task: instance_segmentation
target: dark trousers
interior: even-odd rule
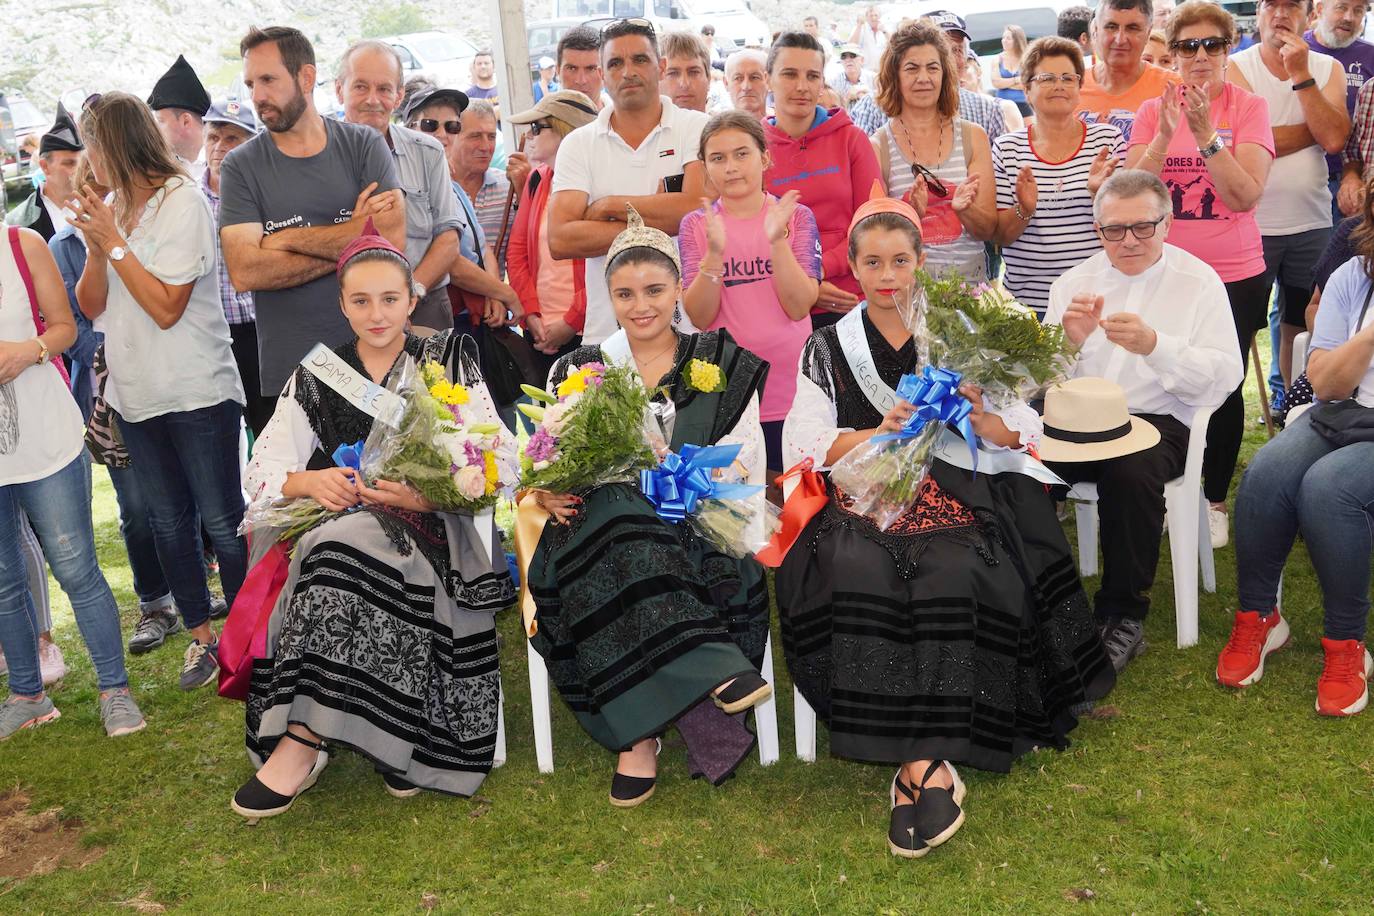
[[[1214,413],[1209,424],[1203,466],[1204,494],[1209,501],[1220,503],[1226,500],[1235,470],[1244,433],[1245,417],[1243,390],[1245,379],[1244,374],[1241,383]],[[1247,371],[1252,339],[1256,332],[1267,326],[1270,278],[1266,273],[1225,284],[1236,329],[1243,365]]]
[[[134,590],[143,606],[151,604],[170,595],[170,588],[159,559],[148,506],[142,486],[133,467],[108,469],[118,505],[120,531],[125,544],[132,574]]]
[[[1099,536],[1103,555],[1103,574],[1095,602],[1097,618],[1124,617],[1143,619],[1149,610],[1150,594],[1159,558],[1165,509],[1164,485],[1184,472],[1189,430],[1182,422],[1170,415],[1140,415],[1158,428],[1162,439],[1153,447],[1133,454],[1096,462],[1046,462],[1051,469],[1069,483],[1092,482],[1098,485]]]
[[[237,529],[244,515],[238,459],[240,409],[237,403],[226,401],[210,407],[162,415],[139,422],[119,421],[150,514],[159,560],[187,629],[193,629],[209,620],[210,601],[196,515],[210,534],[219,564],[225,599],[231,606],[247,572],[247,548]]]
[[[260,377],[257,332],[255,323],[230,324],[231,348],[240,376],[246,397],[244,417],[254,437],[260,436],[272,414],[276,399],[275,392],[264,398],[260,386]]]

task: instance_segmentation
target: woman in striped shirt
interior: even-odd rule
[[[1034,125],[1000,136],[992,150],[999,212],[995,239],[1001,246],[1005,265],[1004,284],[1009,293],[1044,317],[1050,285],[1056,278],[1103,248],[1093,228],[1092,201],[1098,187],[1113,172],[1125,150],[1120,130],[1111,124],[1086,124],[1075,116],[1084,72],[1082,55],[1075,42],[1051,36],[1035,40],[1023,59],[1021,72],[1035,116]]]
[[[943,31],[927,22],[917,22],[895,32],[881,62],[878,101],[892,119],[871,137],[888,196],[908,201],[922,218],[920,227],[927,256],[926,271],[933,275],[954,271],[973,284],[987,280],[986,241],[998,225],[989,140],[981,127],[959,117],[959,70]]]

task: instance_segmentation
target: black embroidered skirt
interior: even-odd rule
[[[761,568],[753,560],[736,560],[711,549],[685,526],[669,525],[657,517],[649,503],[632,487],[616,484],[599,487],[586,494],[579,520],[571,528],[548,524],[528,569],[529,583],[537,608],[537,630],[531,641],[548,665],[550,678],[583,727],[608,750],[625,750],[642,738],[662,732],[724,681],[760,666],[768,628],[768,599]]]
[[[830,730],[831,752],[840,757],[891,764],[920,759],[944,759],[990,771],[1007,772],[1015,758],[1035,747],[1064,748],[1076,720],[1071,708],[1106,694],[1115,682],[1066,543],[1042,486],[1025,478],[1002,482],[1033,516],[1008,537],[999,534],[994,512],[973,513],[946,497],[937,497],[910,513],[885,534],[835,499],[813,519],[789,553],[776,578],[784,650],[794,682]]]

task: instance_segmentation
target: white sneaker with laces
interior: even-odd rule
[[[68,671],[62,652],[55,642],[40,638],[39,653],[40,668],[43,687],[49,686],[62,679]]]
[[[1208,513],[1208,522],[1212,549],[1219,549],[1225,547],[1229,542],[1229,516],[1227,512],[1219,510],[1209,504]]]

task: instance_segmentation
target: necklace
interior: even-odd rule
[[[643,359],[632,353],[637,367],[642,378],[648,383],[648,375],[645,371],[646,367],[651,367],[666,354],[671,351],[675,351],[677,344],[676,334],[674,334],[672,342],[666,347],[647,358]],[[659,380],[655,378],[655,383]]]
[[[912,163],[923,165],[919,160],[913,141],[904,120],[900,116],[895,120],[901,130],[906,147],[906,151]],[[939,166],[946,156],[942,154],[944,143],[944,130],[947,123],[943,118],[939,120],[938,130],[937,147],[934,166]],[[951,153],[953,138],[951,129]]]

